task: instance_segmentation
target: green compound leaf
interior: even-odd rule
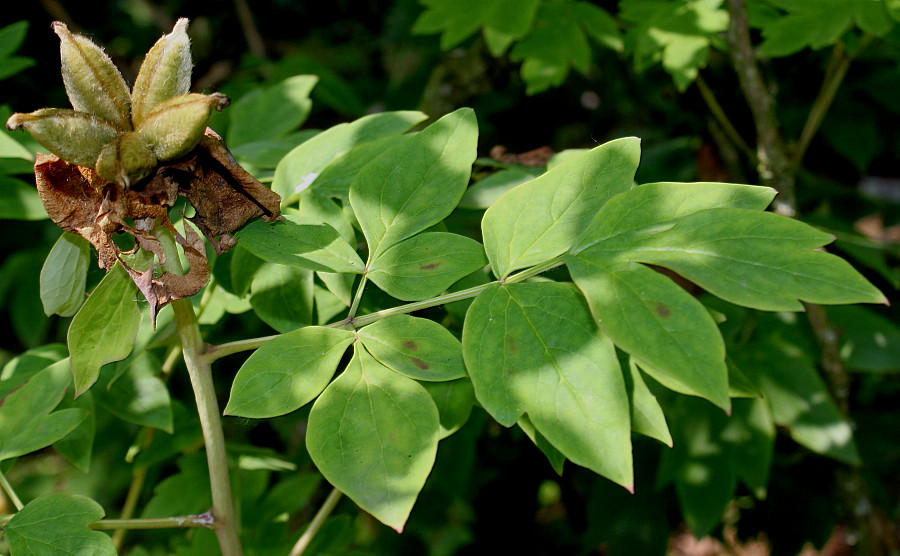
[[[265,261],[282,265],[294,266],[316,271],[343,273],[363,273],[364,264],[354,249],[341,238],[337,231],[327,223],[314,222],[307,218],[285,215],[285,220],[269,223],[258,220],[252,222],[236,234],[236,238],[244,248]]]
[[[306,121],[312,107],[312,103],[309,96],[319,77],[313,75],[297,75],[284,80],[266,90],[256,89],[243,97],[229,107],[230,124],[228,128],[227,141],[229,145],[237,146],[264,140],[275,140],[298,128]]]
[[[672,448],[672,438],[661,406],[646,384],[637,365],[633,359],[629,358],[629,368],[625,376],[626,386],[631,404],[631,421],[634,432],[656,439]]]
[[[717,35],[727,29],[729,18],[721,0],[623,0],[620,4],[620,19],[635,25],[628,32],[625,40],[627,48],[634,55],[636,70],[641,71],[659,63],[671,75],[679,90],[683,91],[696,79],[699,68],[706,66],[709,48],[718,41]]]
[[[540,6],[533,28],[527,36],[512,49],[509,57],[515,61],[524,61],[521,70],[522,79],[526,82],[528,95],[538,93],[564,82],[571,67],[584,74],[588,70],[591,62],[591,46],[587,38],[588,34],[606,47],[621,51],[622,43],[615,20],[604,10],[586,2],[568,2],[543,2]]]
[[[426,9],[413,26],[413,32],[419,34],[441,33],[441,49],[447,50],[455,46],[482,28],[492,53],[496,56],[501,55],[512,41],[525,35],[530,29],[539,4],[539,0],[421,0]]]
[[[88,415],[86,411],[79,409],[67,409],[51,413],[62,399],[71,382],[71,378],[68,360],[62,360],[37,373],[19,386],[0,398],[0,461],[20,456],[46,447],[63,438],[75,429]]]
[[[630,413],[624,379],[612,343],[597,330],[583,299],[571,285],[550,282],[491,286],[476,298],[467,312],[463,330],[463,350],[465,362],[479,402],[502,426],[512,426],[525,414],[542,435],[571,461],[594,471],[629,489],[633,488],[630,431]]]
[[[370,261],[377,260],[385,250],[443,220],[455,208],[466,189],[476,155],[478,128],[474,113],[471,109],[463,108],[445,116],[414,136],[366,165],[357,176],[350,188],[350,203],[369,244]]]
[[[310,413],[307,440],[307,448],[314,463],[327,480],[381,522],[401,532],[418,495],[434,463],[440,428],[438,411],[429,393],[418,383],[386,368],[363,349],[357,349],[354,357],[344,372],[326,388],[316,401]]]
[[[487,264],[483,246],[475,240],[455,234],[440,232],[426,232],[414,236],[397,244],[383,252],[370,266],[369,278],[383,290],[395,298],[406,301],[418,301],[438,295],[460,279],[483,267]]]
[[[592,248],[576,256],[566,256],[566,263],[575,282],[584,294],[600,327],[618,347],[630,354],[644,371],[665,386],[678,392],[702,397],[727,410],[730,406],[724,343],[716,324],[704,306],[670,279],[640,264],[626,262],[618,264],[594,253]]]
[[[636,138],[625,138],[606,143],[556,166],[542,176],[518,186],[505,194],[486,211],[482,223],[485,248],[495,274],[499,277],[506,277],[513,271],[551,260],[569,249],[599,209],[614,196],[631,189],[640,158],[640,141]]]
[[[462,355],[462,346],[453,334],[435,321],[404,315],[394,315],[362,328],[358,332],[359,339],[373,357],[383,365],[410,378],[426,381],[448,381],[461,378],[466,376]]]
[[[670,220],[712,208],[738,208],[762,211],[769,205],[776,194],[776,190],[766,187],[710,182],[689,183],[659,182],[644,184],[613,198],[600,209],[573,247],[572,252],[576,253],[601,241],[626,232],[659,225]]]
[[[123,359],[131,353],[136,335],[140,326],[142,315],[137,303],[138,290],[121,264],[117,263],[102,280],[72,320],[67,336],[72,370],[75,380],[76,396],[86,391],[97,381],[102,365]]]
[[[250,356],[238,372],[233,383],[225,414],[251,418],[269,418],[292,412],[312,400],[324,390],[333,376],[345,350],[355,339],[354,334],[345,330],[316,326],[310,326],[284,334],[263,345]]]
[[[65,317],[72,316],[77,312],[85,298],[85,290],[87,273],[90,262],[90,244],[78,235],[70,233],[63,233],[54,245],[41,270],[40,281],[41,300],[46,315],[58,314]]]
[[[779,57],[791,55],[806,48],[819,49],[836,44],[849,29],[856,24],[864,32],[876,36],[883,36],[891,30],[894,24],[886,2],[857,0],[775,0],[771,4],[788,12],[781,17],[773,18],[765,22],[762,28],[762,33],[765,40],[758,49],[758,55],[765,57]]]
[[[19,179],[7,176],[0,176],[0,219],[21,220],[40,220],[48,218],[35,187]]]
[[[75,555],[108,556],[116,556],[117,552],[111,538],[106,534],[88,529],[88,525],[102,519],[105,514],[101,506],[96,502],[84,496],[59,493],[40,497],[30,502],[20,511],[15,514],[5,528],[10,547],[10,551],[12,555],[71,556]]]
[[[272,189],[284,199],[288,199],[293,195],[314,184],[316,179],[330,163],[349,152],[354,146],[380,138],[400,134],[427,118],[424,113],[412,111],[404,112],[388,112],[366,116],[353,122],[335,126],[319,134],[296,147],[285,156],[276,168]]]
[[[720,208],[700,211],[657,226],[651,226],[618,235],[598,243],[582,253],[611,260],[636,261],[666,267],[699,285],[713,294],[734,304],[769,311],[802,311],[800,300],[818,304],[886,303],[885,296],[841,258],[816,249],[830,242],[833,237],[799,221],[771,213],[732,208]]]

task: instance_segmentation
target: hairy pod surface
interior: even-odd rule
[[[105,52],[88,38],[72,34],[64,23],[54,21],[53,29],[61,40],[60,50],[61,56],[62,74],[66,91],[74,110],[93,114],[108,121],[125,131],[132,130],[130,105],[131,97],[128,87],[119,71]]]
[[[147,144],[136,132],[126,132],[121,135],[104,147],[97,160],[96,171],[105,179],[127,188],[152,173],[157,164],[157,160]]]
[[[16,113],[6,122],[9,129],[26,129],[36,141],[67,162],[80,166],[90,167],[94,166],[103,147],[115,139],[122,131],[106,120],[89,114],[67,109],[46,108],[27,114]]]
[[[146,114],[137,132],[148,145],[159,161],[168,161],[185,155],[197,145],[205,131],[209,117],[213,109],[221,110],[230,102],[226,96],[219,93],[207,95],[190,93],[171,98],[156,106]]]
[[[173,32],[160,38],[147,54],[141,66],[133,88],[131,109],[132,121],[135,127],[139,126],[148,112],[157,105],[173,97],[189,93],[192,67],[190,48],[190,40],[187,34],[188,19],[182,18],[176,22]]]

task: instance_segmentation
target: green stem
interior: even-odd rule
[[[497,283],[517,283],[562,265],[562,259],[558,258],[525,270],[508,278],[450,293],[430,299],[411,303],[396,307],[352,318],[348,318],[329,324],[328,327],[339,328],[351,325],[356,328],[367,325],[396,314],[406,314],[421,310],[475,297],[488,288]],[[267,336],[226,343],[211,347],[203,357],[207,364],[225,356],[245,351],[253,350],[278,337],[278,335]]]
[[[813,104],[799,139],[793,150],[791,158],[791,165],[795,171],[800,167],[806,152],[812,140],[817,132],[845,77],[851,63],[855,56],[847,54],[842,43],[838,43],[834,47],[828,69],[817,97]],[[857,54],[873,39],[870,35],[865,35],[861,40]]]
[[[348,314],[347,321],[349,322],[353,320],[359,307],[365,287],[367,283],[367,275],[363,274],[359,285],[357,289]]]
[[[230,484],[228,462],[218,403],[209,363],[203,359],[204,344],[195,312],[190,299],[179,299],[172,303],[176,325],[181,341],[183,357],[189,374],[197,405],[207,456],[213,505],[211,511],[214,520],[213,524],[223,556],[243,556],[238,531],[238,524]],[[162,227],[157,227],[155,231],[166,254],[165,271],[176,274],[183,273],[173,239],[169,231]]]
[[[132,480],[121,511],[119,521],[128,520],[133,516],[143,488],[147,472],[148,467],[141,467],[134,470]],[[128,528],[118,528],[111,538],[116,548],[117,552],[121,552]]]
[[[9,498],[17,510],[21,510],[24,506],[24,505],[5,476],[1,471],[0,474],[0,486]]]
[[[756,161],[756,154],[753,149],[749,146],[733,125],[722,107],[718,102],[713,91],[710,88],[701,75],[698,75],[696,81],[699,90],[710,111],[732,143],[740,149],[748,159],[754,162]]]
[[[321,528],[327,518],[335,508],[342,494],[336,487],[328,496],[312,520],[309,525],[292,549],[289,556],[301,556]]]
[[[98,530],[149,529],[188,528],[216,528],[216,521],[210,513],[205,514],[149,519],[111,519],[101,520],[88,525],[89,529]],[[15,516],[13,515],[0,516],[0,526],[4,526]]]

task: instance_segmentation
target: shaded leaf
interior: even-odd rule
[[[595,256],[592,248],[576,256],[566,256],[566,262],[575,282],[584,294],[601,329],[622,349],[630,354],[642,369],[666,387],[682,393],[704,397],[726,410],[730,406],[724,343],[715,322],[703,305],[668,278],[642,265],[634,263],[613,263],[601,256]]]
[[[34,187],[19,179],[6,176],[0,176],[0,219],[21,220],[41,220],[48,218],[37,191]]]
[[[122,420],[139,425],[159,429],[172,435],[173,429],[173,418],[171,397],[165,383],[157,376],[162,364],[152,353],[145,351],[121,364],[127,364],[125,371],[114,379],[104,373],[99,380],[99,387],[93,390],[97,404]]]
[[[672,448],[672,438],[662,409],[659,403],[647,386],[636,363],[629,357],[629,367],[628,372],[624,373],[626,387],[631,405],[631,423],[633,431],[658,440]]]
[[[558,450],[538,431],[530,420],[527,414],[523,414],[518,421],[518,425],[521,429],[541,451],[547,458],[551,466],[556,473],[561,476],[563,472],[566,456]]]
[[[476,155],[478,130],[474,112],[470,109],[459,109],[435,122],[409,140],[387,152],[364,167],[354,180],[350,190],[350,203],[369,245],[370,260],[375,261],[390,247],[438,223],[451,213],[464,193]]]
[[[86,473],[90,471],[94,440],[96,431],[96,412],[92,392],[87,392],[76,399],[64,397],[57,410],[74,409],[82,411],[86,416],[72,432],[53,444],[53,448],[62,455],[81,472]]]
[[[549,282],[491,286],[477,297],[467,312],[463,332],[463,355],[479,402],[500,424],[510,427],[526,414],[539,432],[571,461],[605,476],[629,489],[634,488],[631,462],[630,417],[625,385],[612,343],[597,330],[583,299],[571,285]]]
[[[462,355],[462,346],[453,334],[435,321],[404,315],[393,315],[361,328],[357,333],[359,339],[373,357],[386,367],[413,379],[427,381],[447,381],[461,378],[466,376]]]
[[[504,277],[513,271],[551,260],[569,249],[597,211],[611,198],[630,189],[640,156],[639,139],[627,138],[609,142],[557,166],[540,177],[525,183],[506,193],[487,210],[482,221],[482,229],[486,252],[497,277]]]
[[[384,367],[363,349],[358,349],[344,373],[330,384],[314,404],[309,419],[307,445],[311,458],[325,478],[380,521],[400,532],[434,463],[440,427],[438,411],[428,392],[418,383]]]
[[[440,418],[440,439],[444,439],[459,430],[468,420],[475,402],[474,390],[471,382],[467,377],[454,380],[439,382],[421,382],[421,384],[429,393],[437,406]]]
[[[141,321],[141,312],[136,301],[137,289],[124,268],[118,262],[101,281],[72,320],[67,336],[73,374],[75,378],[76,395],[83,393],[96,382],[102,365],[123,359],[131,352]]]
[[[20,511],[15,514],[5,528],[11,551],[13,555],[71,556],[77,554],[89,554],[93,556],[116,556],[117,551],[110,537],[102,532],[89,530],[88,525],[102,519],[106,513],[98,503],[84,496],[58,493],[40,497],[30,502]]]
[[[265,89],[255,89],[232,104],[229,109],[230,124],[228,128],[227,143],[233,146],[251,143],[255,141],[276,139],[296,129],[306,121],[312,106],[309,96],[313,88],[318,83],[318,77],[313,75],[296,75]]]
[[[314,298],[313,285],[314,273],[308,270],[267,263],[255,274],[252,281],[250,303],[255,313],[264,322],[279,332],[284,333],[312,323]]]
[[[90,244],[80,236],[64,232],[54,245],[43,266],[40,279],[41,299],[46,315],[74,316],[85,299],[85,290],[87,273],[90,262]]]
[[[315,326],[309,326],[282,335],[268,342],[255,351],[242,366],[234,380],[225,414],[253,418],[269,418],[294,411],[312,400],[322,392],[331,380],[346,348],[355,340],[354,334],[345,330]]]
[[[438,295],[460,279],[485,266],[487,262],[482,245],[474,240],[460,235],[441,232],[425,232],[404,240],[385,251],[369,265],[369,278],[382,289],[393,297],[406,301],[418,301]]]
[[[0,461],[27,454],[46,447],[63,438],[75,429],[87,416],[87,412],[81,409],[67,409],[53,412],[71,383],[71,379],[68,360],[62,360],[42,370],[0,399]]]

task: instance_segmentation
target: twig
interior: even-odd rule
[[[336,506],[342,494],[338,489],[334,488],[328,496],[312,520],[309,525],[292,549],[289,556],[301,556],[321,528],[327,518]]]
[[[696,81],[697,86],[710,111],[724,132],[737,148],[746,155],[749,160],[756,162],[756,154],[739,133],[733,125],[722,107],[718,102],[713,91],[710,88],[701,75],[698,75]]]
[[[1,471],[0,474],[0,487],[6,494],[17,510],[21,510],[24,506],[21,500],[17,495],[15,491],[5,476]]]
[[[215,528],[215,522],[212,515],[208,512],[203,514],[149,519],[105,519],[89,524],[89,528],[95,530],[110,530],[139,529],[144,530],[178,528]],[[13,515],[0,516],[0,526],[4,526],[15,516]]]
[[[258,58],[262,60],[266,59],[265,44],[261,35],[257,28],[249,5],[246,0],[234,0],[235,8],[241,27],[251,53]]]

